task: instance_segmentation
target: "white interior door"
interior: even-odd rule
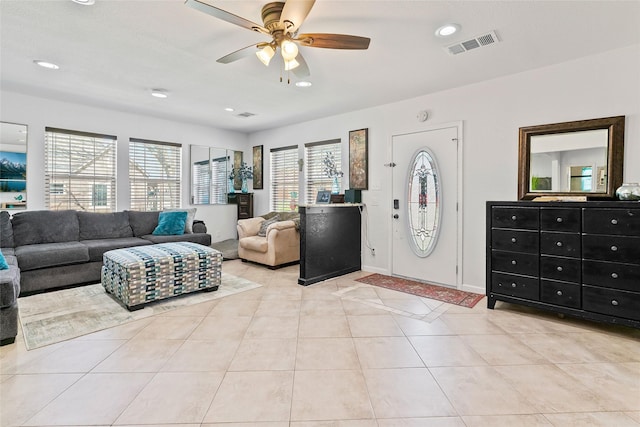
[[[459,200],[459,140],[458,135],[459,125],[445,127],[414,133],[392,136],[392,163],[395,163],[392,175],[392,222],[393,226],[392,251],[392,275],[458,288],[459,284],[457,267],[461,233],[457,230],[461,224],[457,207]],[[408,177],[412,159],[415,153],[422,148],[427,148],[434,156],[439,172],[440,196],[440,226],[437,242],[432,252],[427,257],[420,257],[414,253],[411,247],[408,223]]]

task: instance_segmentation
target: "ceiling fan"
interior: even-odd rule
[[[316,0],[289,0],[282,2],[272,2],[263,6],[261,14],[264,25],[259,25],[251,21],[221,9],[202,2],[198,0],[186,0],[185,4],[195,9],[244,28],[264,34],[272,38],[271,42],[262,42],[248,46],[217,59],[219,63],[230,63],[255,53],[266,67],[279,49],[284,62],[284,70],[291,71],[300,79],[310,75],[309,69],[303,57],[299,51],[298,45],[308,47],[336,49],[346,49],[363,50],[369,48],[370,38],[340,34],[314,33],[298,34],[298,31],[314,4]]]

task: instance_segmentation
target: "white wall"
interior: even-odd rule
[[[182,154],[182,207],[190,206],[190,187],[189,148],[190,144],[227,148],[245,151],[248,137],[244,134],[146,116],[125,113],[15,93],[6,91],[1,92],[0,121],[26,124],[28,128],[27,169],[28,210],[45,209],[44,178],[44,128],[52,127],[113,135],[118,137],[117,164],[117,210],[129,209],[128,151],[130,137],[153,140],[181,143],[183,147]],[[214,242],[236,237],[236,205],[197,205],[196,219],[204,220]],[[246,150],[243,157],[251,156],[251,152]]]
[[[388,272],[390,268],[391,170],[382,164],[390,162],[391,135],[424,129],[436,123],[463,121],[463,193],[463,246],[462,281],[467,289],[483,292],[485,287],[485,202],[489,200],[517,200],[518,132],[519,127],[550,123],[622,115],[626,116],[624,181],[640,181],[640,169],[633,164],[631,159],[640,160],[640,44],[561,64],[377,107],[253,134],[249,137],[251,145],[265,145],[265,188],[269,188],[269,148],[341,137],[343,144],[343,165],[348,163],[347,143],[349,130],[369,128],[370,190],[362,193],[369,212],[370,242],[376,250],[373,257],[368,250],[363,250],[363,269]],[[256,214],[269,211],[268,191],[255,191]],[[422,124],[416,120],[417,112],[425,109],[430,112],[430,119]]]

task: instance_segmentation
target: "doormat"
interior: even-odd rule
[[[260,287],[262,285],[223,272],[219,290],[210,292],[195,292],[150,303],[140,310],[130,312],[121,304],[107,294],[101,284],[90,285],[33,295],[18,299],[19,312],[25,344],[28,350],[63,341],[155,315],[232,295]]]
[[[433,299],[452,304],[470,308],[474,307],[485,295],[472,293],[430,284],[423,283],[411,280],[378,274],[372,274],[355,280],[356,281],[372,285],[402,292],[422,297]]]

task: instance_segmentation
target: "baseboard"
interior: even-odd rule
[[[390,273],[388,269],[384,269],[376,267],[366,265],[362,265],[360,270],[367,272],[380,274],[385,275],[390,275]]]
[[[463,284],[460,290],[473,293],[480,294],[485,294],[486,290],[484,287],[476,286],[467,284]]]

